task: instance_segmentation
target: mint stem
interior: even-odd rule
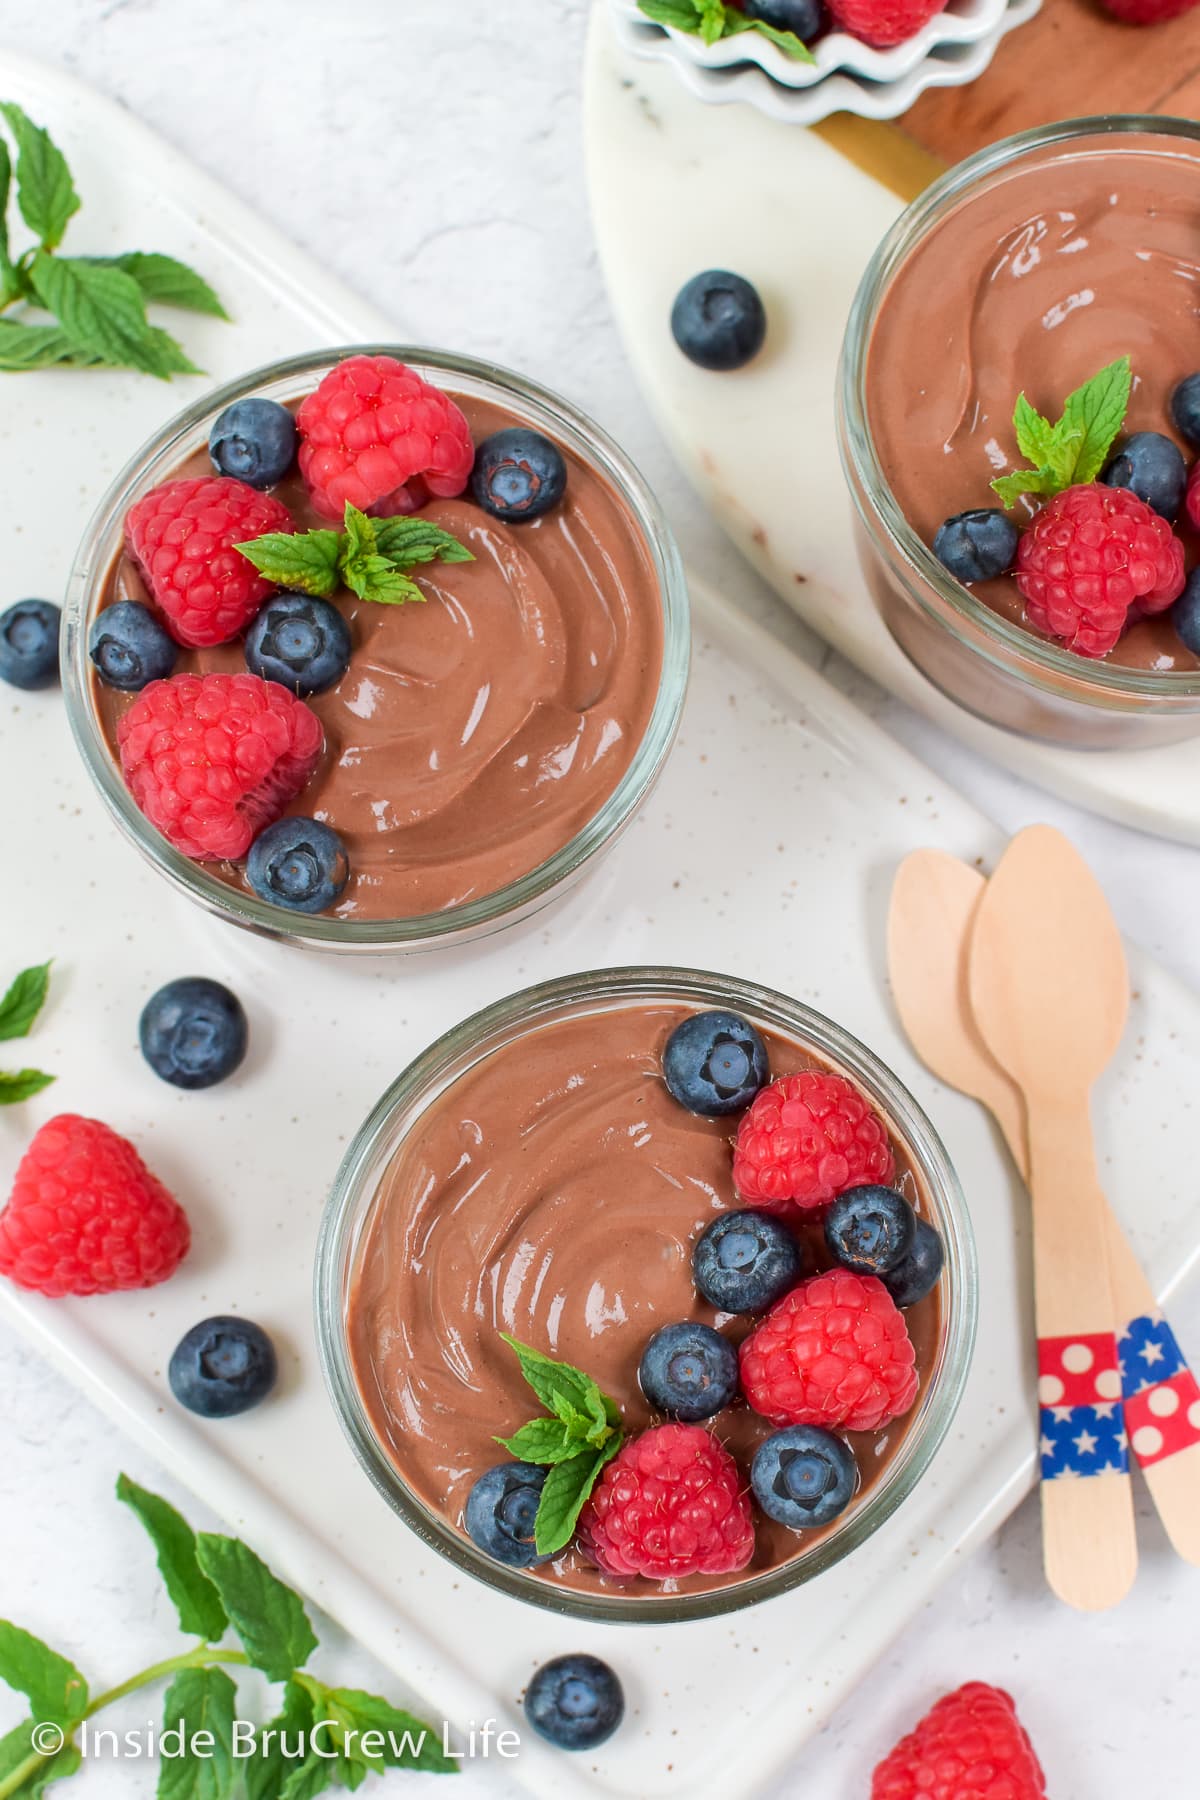
[[[90,1719],[103,1709],[134,1692],[166,1677],[187,1669],[217,1666],[224,1664],[249,1666],[249,1658],[244,1651],[202,1643],[191,1650],[153,1664],[96,1697],[90,1702],[78,1724]],[[9,1800],[49,1759],[34,1750],[27,1758],[0,1781],[0,1800]],[[73,1743],[75,1726],[64,1738],[63,1750]]]

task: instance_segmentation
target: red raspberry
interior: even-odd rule
[[[919,1388],[914,1351],[904,1319],[881,1280],[836,1268],[802,1282],[778,1302],[740,1347],[741,1388],[750,1405],[777,1426],[804,1424],[854,1431],[873,1431],[910,1410]]]
[[[1185,507],[1190,523],[1195,530],[1200,531],[1200,459],[1193,466],[1189,474],[1185,499]]]
[[[883,48],[894,46],[916,35],[929,20],[941,10],[946,0],[830,0],[830,10],[835,26],[872,46]]]
[[[171,1277],[190,1247],[190,1232],[186,1214],[159,1180],[147,1168],[132,1145],[101,1122],[66,1113],[53,1118],[36,1133],[20,1163],[9,1201],[0,1215],[0,1272],[21,1287],[51,1296],[86,1295],[152,1286]]]
[[[972,1682],[943,1697],[874,1770],[870,1800],[1046,1800],[1045,1777],[1009,1694],[983,1682]]]
[[[1134,607],[1143,614],[1164,611],[1181,593],[1185,582],[1183,546],[1167,522],[1129,490],[1092,483],[1069,488],[1046,503],[1020,538],[1015,576],[1031,625],[1079,654],[1097,659],[1106,655],[1116,645]]]
[[[219,645],[235,638],[276,590],[234,546],[269,533],[294,533],[294,521],[281,502],[231,477],[203,477],[170,481],[151,491],[131,508],[124,525],[128,549],[177,642],[192,647]]]
[[[298,409],[297,424],[300,434],[299,467],[309,487],[314,506],[324,517],[341,522],[346,503],[381,516],[412,512],[425,496],[407,486],[417,476],[434,496],[453,497],[463,493],[473,465],[474,449],[466,417],[448,395],[423,380],[416,372],[390,355],[349,357],[332,369]]]
[[[581,1540],[602,1570],[618,1577],[642,1576],[659,1581],[696,1574],[722,1574],[744,1569],[753,1557],[755,1538],[751,1506],[737,1465],[730,1453],[700,1425],[668,1424],[649,1429],[627,1442],[603,1472],[580,1521]]]
[[[740,1122],[734,1150],[733,1179],[740,1197],[773,1212],[809,1211],[826,1203],[851,1186],[892,1183],[895,1167],[886,1126],[870,1104],[845,1077],[810,1071],[776,1080],[759,1093]]]
[[[322,724],[308,706],[279,684],[248,674],[183,674],[148,684],[119,722],[117,736],[124,779],[140,810],[177,850],[198,860],[237,859],[245,855],[258,832],[276,819],[305,784],[319,760],[323,744]]]
[[[1197,4],[1197,0],[1101,0],[1101,4],[1109,14],[1125,23],[1136,25],[1153,25],[1175,18],[1189,11]]]

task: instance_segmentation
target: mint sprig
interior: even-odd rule
[[[1131,360],[1127,354],[1106,366],[1066,397],[1061,418],[1053,424],[1032,406],[1023,391],[1018,397],[1012,417],[1019,450],[1033,467],[993,479],[991,486],[1008,509],[1024,494],[1050,497],[1074,485],[1093,482],[1104,466],[1113,443],[1122,428],[1129,403],[1132,384]]]
[[[738,7],[726,4],[724,0],[638,0],[639,9],[649,19],[672,29],[699,35],[707,45],[749,31],[757,31],[797,61],[815,63],[815,57],[797,34],[769,25],[764,20],[748,18]]]
[[[81,204],[68,164],[51,137],[13,102],[0,102],[0,115],[16,150],[15,173],[17,211],[35,241],[16,256],[11,246],[9,218],[14,168],[8,141],[0,133],[0,313],[17,307],[17,316],[0,320],[0,371],[17,372],[58,366],[89,367],[100,365],[133,368],[166,380],[175,374],[200,372],[176,339],[147,319],[147,303],[190,310],[223,319],[228,316],[211,286],[189,266],[169,256],[136,250],[109,257],[72,257],[57,254],[67,228]]]
[[[321,528],[300,534],[270,533],[235,546],[266,579],[283,588],[327,599],[343,585],[363,601],[394,605],[426,600],[423,592],[405,571],[430,562],[464,563],[475,560],[473,554],[450,533],[417,515],[374,520],[347,502],[342,532]]]
[[[534,1543],[539,1556],[555,1555],[571,1541],[580,1513],[605,1465],[616,1455],[625,1439],[618,1407],[589,1376],[574,1366],[554,1359],[502,1332],[500,1337],[516,1353],[523,1376],[545,1408],[547,1413],[526,1423],[511,1438],[496,1438],[517,1460],[549,1466],[535,1520]]]
[[[50,962],[23,969],[14,979],[0,1001],[0,1040],[14,1040],[28,1036],[46,1000],[49,986]],[[15,1072],[0,1070],[0,1106],[19,1103],[34,1096],[53,1083],[55,1077],[37,1069],[27,1068]]]
[[[302,1601],[240,1540],[195,1532],[171,1504],[121,1476],[116,1491],[147,1527],[183,1631],[202,1640],[94,1696],[76,1664],[27,1631],[0,1620],[0,1680],[26,1699],[30,1715],[0,1739],[0,1800],[39,1800],[47,1787],[73,1775],[82,1764],[76,1739],[84,1723],[131,1693],[167,1679],[162,1730],[182,1729],[182,1752],[162,1762],[156,1793],[164,1800],[306,1800],[334,1786],[357,1790],[368,1776],[396,1768],[435,1773],[456,1773],[460,1762],[446,1753],[443,1733],[377,1695],[325,1685],[304,1667],[318,1643]],[[282,1708],[270,1724],[254,1733],[250,1746],[236,1728],[238,1692],[233,1675],[252,1665],[283,1686]],[[38,1748],[38,1725],[59,1727],[63,1747],[50,1754]],[[231,1622],[242,1647],[225,1641]]]

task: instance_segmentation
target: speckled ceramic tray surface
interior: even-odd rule
[[[55,694],[0,700],[3,840],[29,856],[27,879],[3,884],[3,938],[8,962],[56,957],[53,998],[29,1048],[60,1080],[34,1103],[0,1113],[0,1192],[32,1128],[57,1109],[89,1111],[131,1134],[192,1215],[196,1249],[178,1277],[152,1293],[69,1303],[0,1294],[4,1315],[391,1667],[427,1712],[466,1724],[495,1715],[520,1725],[516,1699],[535,1664],[565,1649],[594,1649],[620,1668],[632,1711],[627,1727],[595,1758],[569,1759],[533,1742],[504,1772],[543,1795],[742,1796],[781,1768],[949,1569],[1016,1502],[1031,1478],[1034,1438],[1021,1214],[989,1128],[971,1105],[930,1082],[900,1039],[883,981],[883,919],[891,872],[906,850],[932,842],[973,858],[995,850],[994,831],[943,783],[860,717],[776,640],[700,594],[695,680],[680,742],[659,790],[621,846],[563,908],[463,953],[390,962],[311,958],[235,932],[176,898],[116,833],[84,779]],[[918,1492],[858,1556],[805,1589],[741,1617],[675,1628],[581,1627],[491,1595],[424,1550],[378,1499],[343,1440],[320,1383],[310,1317],[311,1259],[319,1210],[347,1139],[392,1075],[451,1022],[524,983],[596,965],[666,958],[782,986],[835,1016],[895,1065],[942,1129],[971,1201],[984,1281],[979,1347],[966,1398],[946,1444]],[[86,176],[79,248],[102,252],[136,236],[197,263],[230,302],[235,328],[186,324],[188,342],[216,381],[274,354],[387,333],[383,322],[117,109],[47,71],[0,56],[0,88],[53,128]],[[115,468],[187,393],[121,374],[5,377],[0,482],[22,530],[9,539],[5,583],[14,592],[58,592],[88,511]],[[1099,1127],[1110,1192],[1164,1291],[1200,1256],[1200,1209],[1180,1139],[1193,1099],[1200,1007],[1162,972],[1138,960],[1130,1036],[1102,1090]],[[137,1009],[156,985],[186,971],[225,979],[247,1001],[252,1053],[235,1080],[209,1093],[179,1095],[153,1079],[134,1047]],[[230,1308],[261,1319],[283,1348],[282,1391],[258,1414],[209,1426],[174,1407],[163,1376],[171,1347],[196,1318]]]

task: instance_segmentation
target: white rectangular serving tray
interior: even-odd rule
[[[469,950],[389,962],[309,957],[228,929],[174,896],[111,827],[74,754],[57,694],[0,696],[0,832],[9,851],[0,902],[4,967],[54,956],[53,996],[28,1053],[60,1077],[37,1101],[0,1112],[0,1195],[33,1128],[57,1110],[87,1111],[131,1136],[190,1211],[196,1248],[177,1278],[150,1293],[57,1303],[0,1291],[2,1314],[392,1669],[431,1714],[466,1724],[495,1715],[520,1728],[518,1696],[534,1665],[565,1649],[593,1649],[618,1667],[631,1703],[628,1724],[595,1758],[567,1758],[532,1740],[504,1771],[540,1795],[746,1795],[783,1768],[959,1557],[996,1525],[1030,1484],[1034,1446],[1024,1228],[1006,1165],[981,1114],[931,1081],[902,1042],[885,990],[882,927],[891,873],[906,850],[935,843],[973,859],[996,851],[996,832],[957,795],[857,713],[783,644],[700,591],[694,679],[679,743],[660,787],[618,849],[563,906]],[[898,1069],[942,1129],[971,1203],[984,1281],[979,1346],[966,1398],[942,1452],[916,1494],[856,1557],[803,1590],[738,1617],[672,1628],[580,1626],[491,1594],[424,1549],[384,1506],[346,1447],[320,1383],[311,1324],[311,1260],[320,1207],[347,1140],[383,1087],[435,1035],[474,1009],[528,982],[591,966],[659,961],[715,967],[785,988],[838,1018]],[[179,321],[214,380],[311,345],[394,335],[381,320],[119,109],[52,71],[0,54],[0,89],[54,129],[81,173],[85,204],[75,247],[100,253],[137,242],[193,260],[226,297],[237,324]],[[0,488],[20,528],[6,544],[5,592],[58,594],[89,510],[119,463],[201,384],[165,389],[136,375],[69,373],[0,378]],[[1135,954],[1136,997],[1126,1045],[1100,1095],[1099,1130],[1110,1190],[1164,1295],[1200,1260],[1200,1207],[1180,1141],[1200,1045],[1200,1004],[1161,970]],[[214,975],[242,994],[251,1017],[251,1056],[234,1080],[207,1093],[182,1095],[155,1081],[136,1051],[136,1015],[159,983],[186,972]],[[163,1377],[170,1349],[196,1318],[227,1309],[260,1319],[283,1349],[281,1392],[247,1418],[209,1426],[176,1408]]]

